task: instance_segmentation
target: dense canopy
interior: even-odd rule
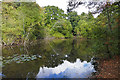
[[[80,15],[76,14],[78,13],[74,11],[71,11],[66,14],[65,14],[63,10],[55,6],[49,6],[41,7],[37,4],[34,2],[29,3],[25,2],[18,3],[14,2],[3,2],[2,9],[2,16],[3,20],[2,25],[2,31],[3,35],[2,36],[2,40],[3,44],[7,45],[15,43],[18,43],[30,41],[38,39],[51,38],[70,38],[74,37],[87,38],[93,39],[91,38],[104,38],[104,39],[109,41],[114,39],[117,40],[118,33],[118,29],[117,29],[120,23],[119,22],[119,13],[118,13],[120,10],[118,2],[115,2],[111,4],[107,3],[105,4],[108,5],[109,5],[109,7],[105,5],[99,16],[96,18],[95,19],[91,12],[87,13],[89,14],[83,13]]]

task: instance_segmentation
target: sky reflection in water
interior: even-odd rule
[[[83,61],[82,63],[80,59],[77,59],[76,62],[72,63],[66,60],[64,60],[64,61],[61,65],[57,65],[59,66],[53,68],[43,67],[44,68],[40,67],[40,69],[36,77],[37,78],[87,78],[92,74],[90,73],[95,72],[94,66],[90,63],[92,62]]]

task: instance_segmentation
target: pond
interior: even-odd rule
[[[87,78],[91,76],[93,72],[97,72],[96,71],[94,67],[95,65],[91,64],[94,62],[93,58],[95,58],[97,54],[96,49],[99,53],[103,53],[106,52],[106,48],[105,47],[101,49],[95,47],[95,45],[99,45],[94,43],[96,42],[94,41],[89,40],[73,39],[57,39],[53,40],[38,40],[28,44],[24,45],[15,46],[11,46],[3,47],[2,53],[3,55],[3,66],[2,71],[3,71],[1,75],[4,77],[2,78],[27,78],[25,79],[34,78],[74,78]],[[104,54],[100,54],[97,56],[101,56]],[[95,41],[100,44],[102,43]]]

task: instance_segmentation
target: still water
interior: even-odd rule
[[[88,40],[72,39],[58,39],[54,40],[41,40],[35,41],[31,43],[24,45],[26,46],[21,45],[17,46],[13,46],[3,47],[3,66],[2,70],[3,70],[2,74],[4,78],[27,78],[25,79],[34,78],[73,78],[87,78],[91,76],[94,71],[95,73],[94,65],[92,65],[94,54],[94,52],[91,47],[93,44],[92,42]]]
[[[50,67],[51,68],[46,67],[40,67],[40,69],[36,77],[37,78],[86,78],[90,76],[92,72],[95,72],[94,67],[91,63],[92,62],[83,61],[82,63],[79,58],[78,60],[77,58],[76,62],[72,63],[66,60],[64,60],[62,64],[61,64],[56,67],[52,67],[54,68]]]

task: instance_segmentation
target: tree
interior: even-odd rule
[[[34,3],[22,3],[20,7],[19,6],[19,10],[23,13],[24,19],[23,17],[24,21],[24,25],[25,33],[25,37],[27,37],[27,36],[32,38],[30,39],[34,39],[37,38],[35,39],[43,38],[44,32],[43,33],[44,21],[44,16],[43,9],[41,7],[40,8],[38,4]]]
[[[83,5],[83,4],[87,6],[89,9],[93,9],[94,7],[94,11],[91,12],[95,14],[96,13],[100,13],[104,11],[108,14],[105,15],[107,15],[108,25],[110,31],[112,31],[110,19],[111,19],[111,11],[112,13],[111,6],[112,8],[111,4],[112,4],[116,5],[120,7],[120,1],[118,2],[107,2],[109,1],[103,2],[98,2],[100,1],[96,2],[89,2],[91,1],[87,2],[83,2],[75,0],[69,0],[68,4],[68,8],[67,11],[70,12],[74,9],[78,7],[79,5]],[[117,9],[118,9],[118,8],[117,7]]]
[[[64,19],[60,19],[62,20],[58,20],[56,23],[55,27],[53,29],[54,33],[53,36],[58,37],[61,35],[61,37],[65,37],[68,38],[73,36],[72,33],[72,26],[70,22]]]
[[[68,13],[68,19],[71,23],[73,30],[72,31],[73,35],[77,34],[74,32],[75,27],[77,26],[80,19],[80,18],[77,14],[77,12],[72,12],[74,11]]]
[[[8,43],[9,44],[15,42],[15,41],[18,42],[18,39],[23,37],[22,34],[24,30],[21,25],[22,25],[23,21],[22,21],[20,16],[20,12],[21,11],[17,10],[17,7],[19,6],[15,5],[17,3],[9,3],[5,2],[7,3],[3,2],[2,7],[2,23],[3,21],[2,26],[2,33],[3,31],[2,39],[3,43]]]
[[[13,44],[12,43],[18,42],[22,40],[30,40],[40,38],[44,35],[44,32],[41,32],[44,26],[44,16],[43,9],[39,7],[40,6],[35,3],[23,3],[25,2],[17,3],[13,2],[9,3],[11,2],[5,3],[3,1],[3,11],[2,9],[3,13],[2,14],[3,20],[2,27],[3,25],[2,32],[4,33],[3,36],[3,42],[9,43]]]
[[[80,16],[80,21],[78,23],[77,27],[75,27],[75,29],[76,35],[83,36],[84,37],[88,37],[86,38],[91,37],[91,33],[93,28],[95,27],[95,23],[94,18],[91,13],[85,14],[86,13],[82,13]]]
[[[58,8],[59,7],[51,6],[47,6],[43,8],[45,9],[44,13],[47,15],[45,16],[46,18],[45,22],[46,20],[45,24],[47,27],[47,24],[52,24],[57,20],[64,18],[66,18],[63,10]]]

